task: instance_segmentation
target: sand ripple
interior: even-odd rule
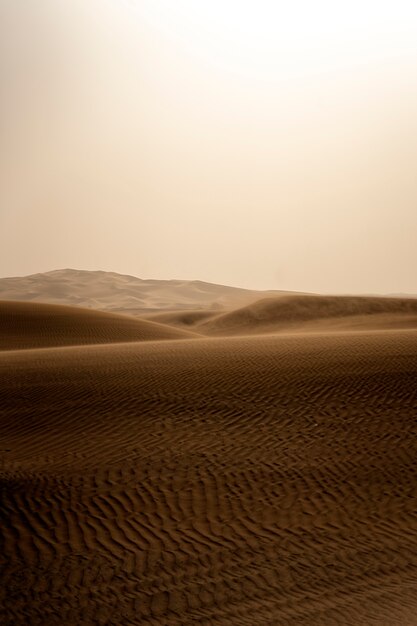
[[[417,333],[410,330],[353,334],[209,339],[14,351],[0,354],[1,580],[2,625],[50,624],[239,625],[310,626],[416,626],[417,609]]]

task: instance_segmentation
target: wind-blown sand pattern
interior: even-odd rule
[[[404,299],[295,296],[263,300],[232,312],[182,311],[154,315],[158,322],[73,307],[23,302],[0,302],[0,441],[2,545],[1,624],[175,624],[384,625],[413,626],[417,625],[417,302]],[[208,338],[195,333],[254,333],[254,336]]]
[[[232,624],[290,626],[416,626],[417,616],[417,331],[393,330],[154,341],[2,351],[0,355],[1,579],[0,621],[2,625],[54,624],[227,625]],[[71,329],[74,343],[80,343],[76,323]]]
[[[417,299],[356,296],[323,296],[298,294],[262,299],[243,307],[212,316],[202,321],[197,327],[200,332],[218,335],[238,335],[258,333],[274,333],[278,331],[284,331],[301,329],[302,331],[323,330],[327,332],[331,330],[417,328]]]

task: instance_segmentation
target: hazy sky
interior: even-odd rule
[[[336,0],[67,0],[0,0],[1,94],[1,133],[0,276],[21,275],[66,267],[110,270],[144,277],[198,279],[255,288],[271,288],[321,292],[417,292],[417,5],[416,1]]]

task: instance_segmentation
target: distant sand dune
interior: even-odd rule
[[[119,274],[114,272],[63,269],[20,277],[0,278],[0,300],[43,302],[92,308],[100,310],[119,311],[140,315],[143,313],[163,310],[209,308],[217,309],[241,306],[264,296],[289,292],[250,290],[195,280],[165,280],[143,279],[133,276]]]
[[[417,328],[417,299],[349,296],[324,296],[285,295],[277,297],[262,299],[247,306],[213,316],[196,325],[196,331],[219,335],[263,333],[298,329],[307,330],[334,329],[338,330],[349,329]]]
[[[101,343],[110,343],[136,341],[150,341],[176,339],[182,339],[194,336],[190,333],[152,322],[121,315],[73,307],[35,303],[0,301],[0,350],[4,350]]]
[[[400,330],[369,333],[309,334],[199,339],[195,341],[132,343],[7,352],[0,353],[0,460],[1,506],[0,605],[2,626],[73,624],[160,626],[416,626],[417,607],[417,432],[417,331]],[[109,317],[92,316],[93,325]]]

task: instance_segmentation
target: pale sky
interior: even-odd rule
[[[67,267],[108,270],[149,278],[197,279],[252,288],[335,293],[417,293],[417,5],[416,1],[257,0],[0,0],[1,130],[0,276],[22,275]]]

